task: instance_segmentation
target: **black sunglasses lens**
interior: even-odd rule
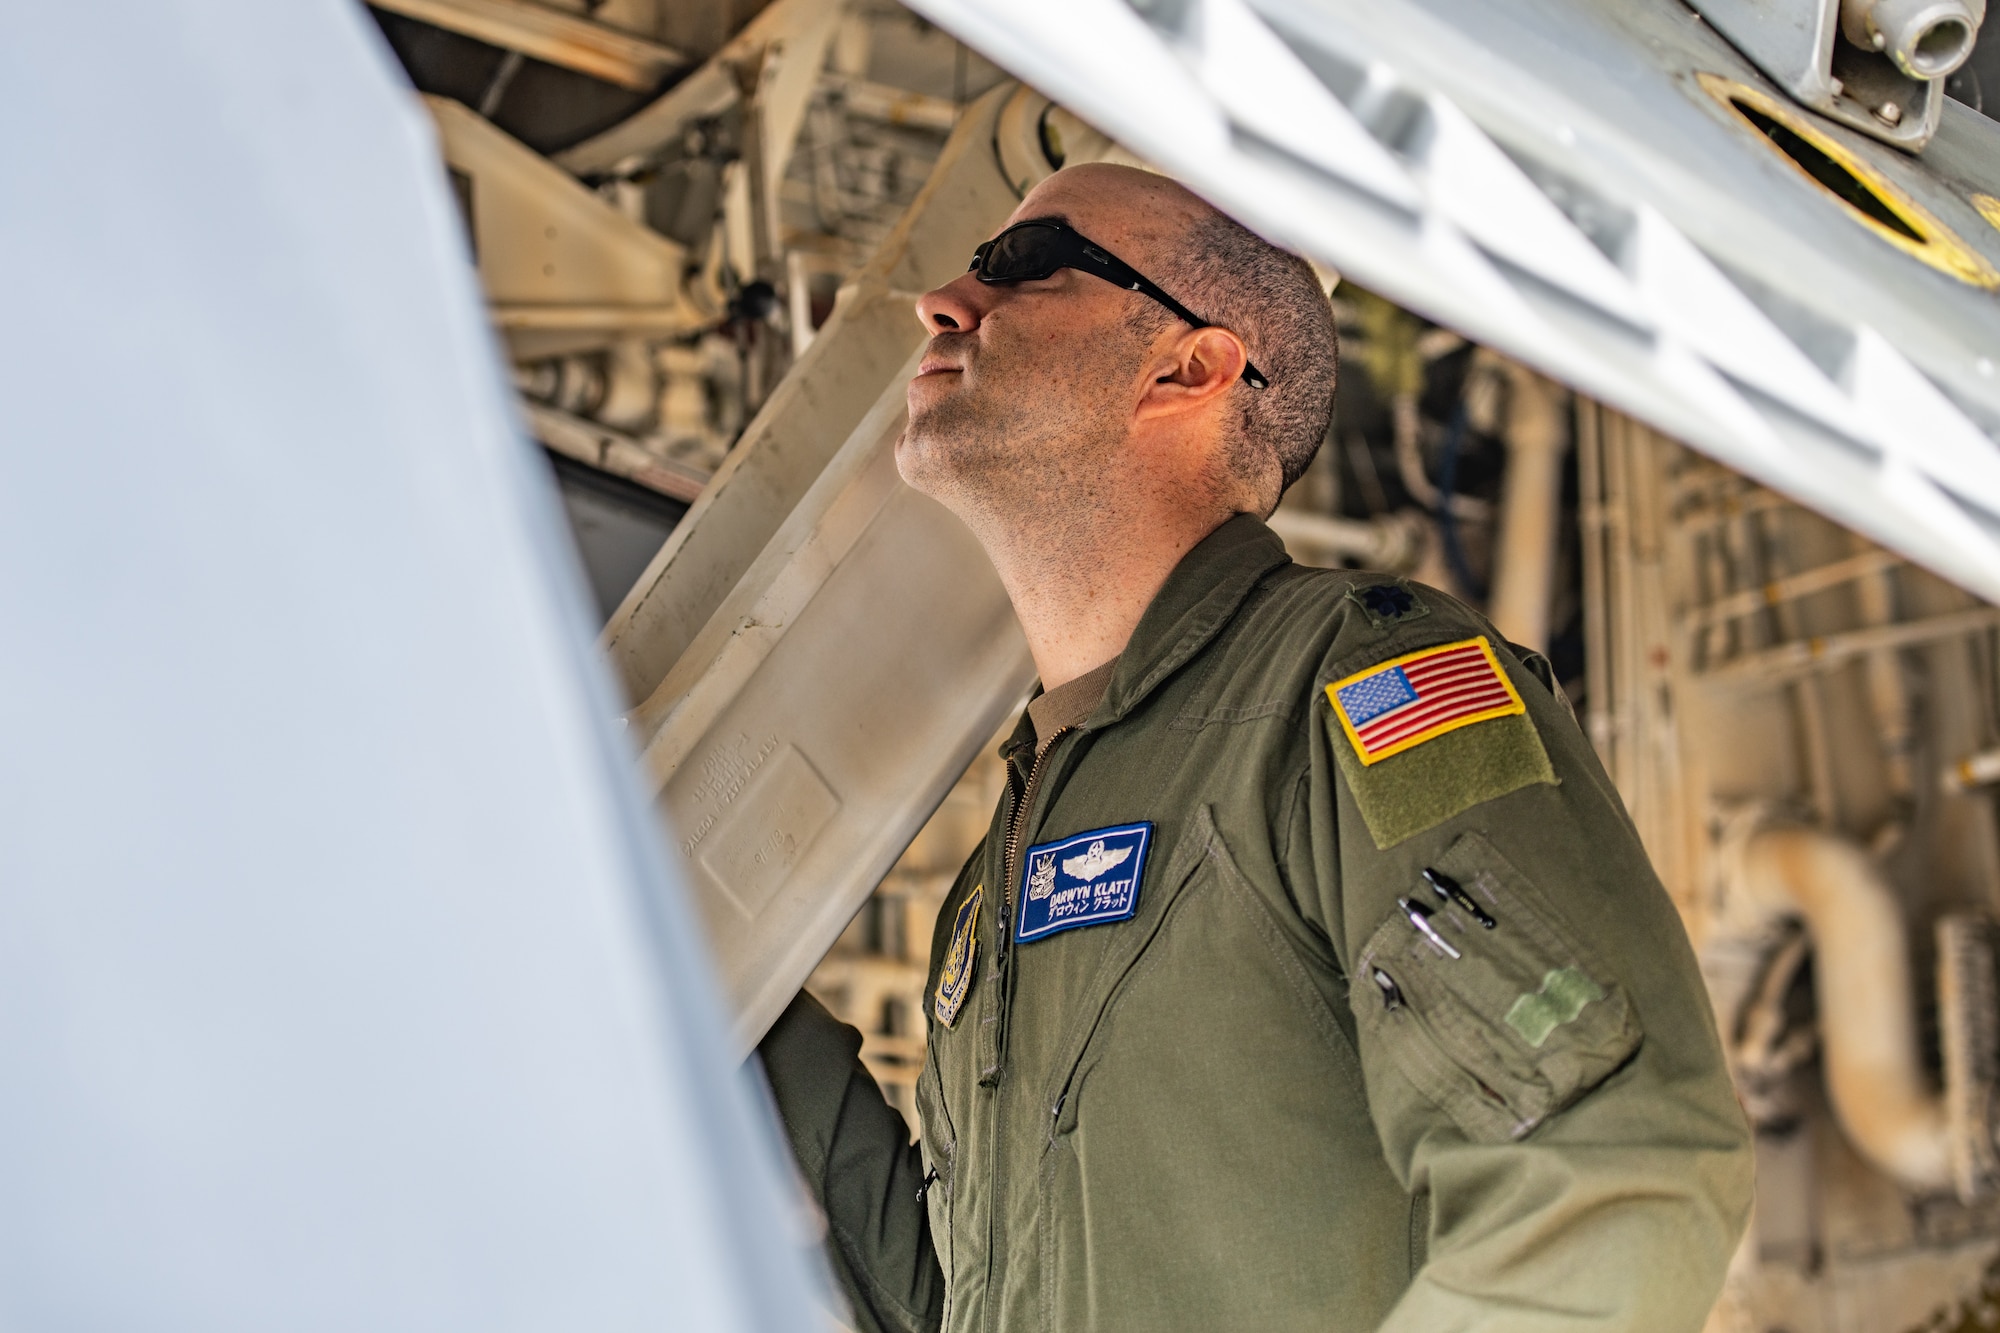
[[[1050,276],[1060,265],[1054,261],[1060,233],[1047,226],[1025,225],[1008,230],[988,243],[981,271],[982,279],[989,282],[1007,282],[1036,280]]]

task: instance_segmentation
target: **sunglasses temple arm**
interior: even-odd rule
[[[1148,296],[1195,328],[1218,327],[1196,315],[1149,281],[1128,268],[1132,280],[1125,284],[1131,289]],[[1247,354],[1242,377],[1252,388],[1261,389],[1268,387],[1268,378],[1248,359]]]

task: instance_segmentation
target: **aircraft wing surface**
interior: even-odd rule
[[[1401,304],[1618,407],[1989,599],[2000,600],[2000,152],[2000,127],[1952,101],[1929,148],[1917,158],[1799,110],[1691,10],[1677,4],[1536,0],[1150,0],[911,0],[927,17],[1257,229]]]

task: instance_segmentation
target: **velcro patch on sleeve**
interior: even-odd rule
[[[1421,649],[1374,665],[1327,685],[1335,753],[1375,843],[1386,849],[1473,806],[1533,784],[1558,782],[1540,737],[1521,697],[1484,636]]]

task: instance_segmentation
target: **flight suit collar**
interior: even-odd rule
[[[1101,702],[1083,725],[1090,731],[1114,724],[1142,702],[1161,683],[1204,648],[1233,617],[1253,588],[1272,570],[1290,562],[1282,541],[1257,516],[1237,513],[1213,531],[1184,556],[1149,605],[1117,661],[1117,667]],[[1025,767],[1033,760],[1036,741],[1034,726],[1024,710],[1013,732],[1000,748],[1002,756]]]
[[[1111,725],[1138,706],[1159,685],[1202,650],[1233,617],[1254,588],[1270,571],[1291,562],[1282,541],[1256,516],[1237,513],[1195,546],[1172,572],[1143,615],[1123,653],[1105,696],[1085,726],[1095,729]]]

